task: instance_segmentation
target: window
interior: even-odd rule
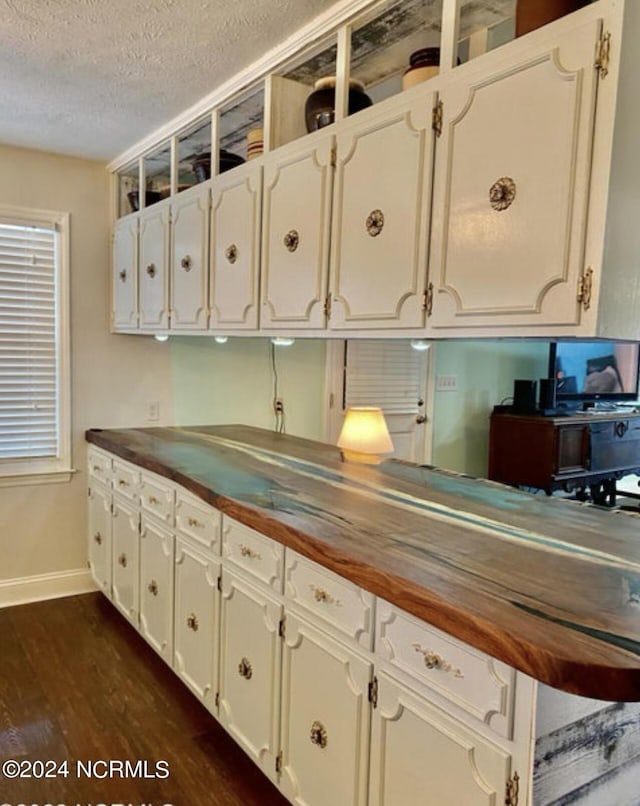
[[[0,206],[0,484],[68,479],[71,470],[69,404],[68,263],[68,214]]]

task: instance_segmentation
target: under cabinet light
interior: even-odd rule
[[[161,342],[166,342],[169,338],[170,337],[166,334],[156,334],[154,337],[156,341]]]
[[[290,346],[295,343],[295,339],[290,337],[275,337],[271,339],[271,343],[276,346]]]
[[[430,346],[430,342],[425,339],[412,339],[410,343],[413,349],[419,351],[426,351]]]
[[[224,335],[218,335],[214,336],[214,341],[219,344],[225,344],[228,340],[228,336]]]

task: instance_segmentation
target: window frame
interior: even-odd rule
[[[0,225],[47,227],[53,228],[57,234],[55,272],[55,300],[57,387],[56,403],[58,430],[58,451],[56,457],[43,457],[0,459],[0,487],[61,482],[69,481],[75,471],[72,466],[71,425],[70,328],[70,250],[69,246],[70,224],[70,213],[0,204]]]

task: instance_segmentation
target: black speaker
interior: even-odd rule
[[[513,408],[513,412],[517,414],[534,414],[537,410],[536,402],[537,382],[532,380],[514,380]]]
[[[556,408],[556,392],[557,382],[555,378],[542,378],[540,382],[539,408],[543,411],[548,410],[552,410]]]

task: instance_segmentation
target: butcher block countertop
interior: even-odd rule
[[[376,467],[342,463],[338,448],[245,425],[87,431],[88,442],[177,483],[232,517],[265,534],[440,629],[551,686],[589,697],[618,701],[640,701],[640,516],[521,492],[505,486],[432,468],[390,460]]]

